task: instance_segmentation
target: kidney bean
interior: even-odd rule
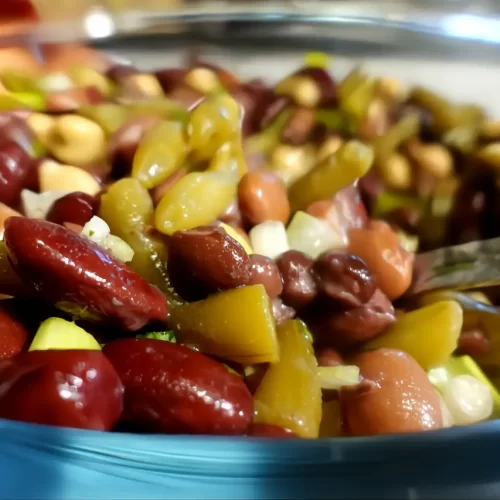
[[[87,222],[89,221],[96,212],[95,209],[95,199],[91,196],[85,193],[79,192],[72,192],[56,200],[52,205],[47,214],[46,219],[51,222],[62,225],[67,222],[83,226]]]
[[[386,219],[389,223],[393,224],[404,231],[413,234],[417,231],[420,220],[422,215],[420,211],[414,207],[401,207],[391,212],[386,216]]]
[[[203,434],[246,434],[253,417],[253,402],[251,394],[240,376],[231,373],[220,363],[200,353],[180,345],[159,340],[141,339],[121,339],[105,345],[103,351],[117,371],[125,387],[123,419],[148,430],[172,433]]]
[[[260,171],[253,171],[246,174],[240,181],[238,187],[238,195],[239,205],[243,218],[251,225],[255,225],[270,220],[280,221],[286,223],[290,216],[290,206],[285,188],[281,180],[272,173]]]
[[[407,251],[401,247],[398,235],[387,223],[379,221],[372,221],[367,229],[357,228],[349,230],[349,251],[363,259],[367,264],[382,291],[392,300],[401,296],[409,287],[411,283],[413,271],[414,254]]]
[[[123,387],[113,366],[100,351],[90,350],[46,350],[28,352],[19,355],[11,360],[0,362],[0,418],[16,420],[46,425],[108,431],[112,430],[120,416],[123,404]]]
[[[204,289],[209,293],[249,284],[251,275],[251,265],[249,256],[240,244],[228,235],[223,228],[215,226],[204,226],[193,229],[178,231],[171,236],[169,246],[169,258],[168,267],[174,286],[179,285],[179,294],[187,287],[181,281],[187,283],[191,280],[190,286],[192,290],[192,283],[200,290]]]
[[[317,258],[312,267],[313,276],[319,293],[327,300],[328,304],[340,309],[350,309],[360,307],[371,299],[377,287],[376,283],[365,262],[360,258],[354,255],[330,251],[324,253]]]
[[[0,300],[0,361],[12,358],[27,348],[32,337],[25,325],[21,320],[20,312],[14,308],[12,300],[4,300]]]
[[[312,133],[315,123],[315,114],[314,110],[306,108],[296,108],[293,112],[283,129],[281,135],[281,139],[284,143],[298,146],[307,143]]]
[[[10,206],[16,205],[19,201],[21,191],[23,188],[30,169],[32,160],[24,150],[16,143],[11,141],[5,142],[0,146],[0,202]]]
[[[47,158],[33,158],[30,165],[27,175],[24,181],[23,189],[27,189],[34,192],[40,192],[40,186],[39,169],[41,165]]]
[[[140,73],[138,69],[131,65],[121,64],[117,64],[110,67],[106,72],[106,77],[114,82],[119,84],[124,80],[131,75]]]
[[[20,146],[26,153],[30,154],[33,149],[33,145],[35,141],[35,136],[27,124],[27,116],[23,118],[16,115],[5,113],[0,113],[0,150],[4,143],[8,143],[13,142]]]
[[[253,285],[258,284],[262,284],[265,288],[270,298],[272,299],[280,295],[283,289],[283,285],[278,267],[272,259],[258,254],[251,254],[250,258],[252,270],[249,284]]]
[[[412,357],[401,351],[390,349],[381,349],[360,354],[353,359],[353,363],[359,366],[362,377],[373,383],[362,391],[350,390],[340,392],[341,409],[349,433],[355,436],[415,432],[438,429],[443,427],[441,407],[439,397],[424,371]]]
[[[372,212],[376,201],[378,197],[384,190],[384,183],[375,171],[372,168],[367,174],[359,179],[358,183],[362,201],[369,213]]]
[[[308,325],[313,333],[319,345],[332,347],[343,350],[369,340],[380,334],[391,324],[395,321],[394,307],[382,291],[376,290],[369,302],[360,307],[341,312],[329,311],[325,312],[320,310],[311,312],[311,316],[308,321]]]
[[[277,265],[282,277],[283,285],[282,299],[285,304],[299,311],[303,309],[311,303],[317,296],[318,292],[312,272],[313,261],[310,257],[299,251],[291,250],[281,255],[276,261]]]
[[[127,266],[113,258],[98,245],[66,228],[50,222],[20,217],[11,217],[6,221],[4,239],[10,261],[22,280],[41,297],[50,301],[60,308],[75,316],[90,320],[116,324],[129,331],[135,331],[151,321],[165,319],[167,312],[166,298],[157,288],[149,284]]]
[[[458,344],[457,353],[463,355],[467,355],[477,359],[489,353],[491,349],[489,340],[485,332],[478,328],[463,331],[458,340]]]
[[[308,77],[315,81],[319,88],[321,97],[320,98],[319,105],[323,107],[333,106],[337,101],[337,85],[330,75],[325,69],[318,67],[305,67],[294,74],[297,76],[303,76]]]
[[[139,116],[128,121],[114,132],[108,141],[107,152],[107,157],[108,161],[112,166],[111,174],[113,178],[120,178],[130,174],[135,153],[143,137],[154,125],[160,121],[160,118],[156,116]]]
[[[330,348],[321,348],[316,351],[316,357],[318,364],[318,366],[323,367],[332,367],[341,365],[345,362],[339,352],[334,349]]]
[[[296,434],[290,430],[278,426],[267,424],[255,423],[251,425],[248,435],[252,437],[271,438],[299,438]]]
[[[277,325],[279,325],[291,319],[295,318],[297,313],[295,309],[283,303],[283,301],[278,297],[272,301],[273,313],[274,318]]]
[[[168,68],[156,71],[154,74],[158,80],[164,92],[168,94],[184,82],[184,79],[189,69],[183,68]]]

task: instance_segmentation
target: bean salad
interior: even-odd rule
[[[347,437],[428,431],[500,418],[500,311],[495,287],[471,290],[438,290],[412,294],[418,252],[500,236],[499,214],[500,123],[474,104],[452,102],[424,87],[409,88],[395,79],[374,77],[358,67],[341,79],[327,69],[331,60],[323,53],[308,54],[297,71],[278,82],[243,80],[228,70],[195,57],[184,67],[147,70],[116,63],[98,50],[76,45],[43,46],[43,65],[22,48],[0,49],[0,418],[87,430],[289,438]]]

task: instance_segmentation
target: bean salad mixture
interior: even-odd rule
[[[341,79],[325,69],[331,64],[326,54],[307,54],[302,67],[277,83],[245,79],[192,55],[186,66],[147,71],[128,65],[118,65],[95,49],[69,45],[43,47],[43,65],[22,48],[0,49],[0,418],[57,426],[106,431],[292,438],[346,437],[426,431],[471,424],[500,417],[500,313],[494,288],[411,293],[417,252],[500,236],[500,125],[474,104],[454,103],[424,87],[408,88],[395,79],[374,77],[358,67]]]

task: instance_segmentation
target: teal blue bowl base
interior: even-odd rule
[[[500,499],[500,420],[471,427],[419,434],[366,438],[303,440],[284,440],[219,437],[144,435],[121,433],[106,433],[40,426],[0,420],[0,498],[12,500],[73,500],[184,499],[229,500],[382,498],[387,499]]]

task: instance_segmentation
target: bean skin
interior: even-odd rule
[[[283,291],[281,297],[285,304],[297,310],[303,309],[307,306],[317,297],[318,291],[312,273],[313,260],[309,257],[300,251],[290,250],[281,255],[276,262],[281,274],[283,282]]]
[[[46,219],[51,222],[62,225],[66,222],[83,226],[92,218],[96,211],[96,203],[94,197],[82,192],[72,192],[55,201],[47,214]]]
[[[359,367],[362,377],[372,383],[361,392],[354,389],[341,391],[340,396],[341,406],[347,429],[351,435],[358,436],[415,432],[439,429],[443,426],[441,407],[439,397],[424,371],[413,358],[404,352],[392,349],[381,349],[359,354],[351,361]]]
[[[61,309],[77,317],[91,321],[116,325],[128,331],[138,330],[148,322],[165,319],[167,312],[167,301],[160,290],[147,282],[127,266],[113,258],[99,246],[88,239],[62,226],[45,221],[20,217],[12,217],[6,220],[4,238],[10,262],[25,284],[39,296],[51,302]]]
[[[286,223],[290,216],[290,206],[286,191],[280,179],[270,172],[254,171],[246,174],[241,180],[238,187],[238,196],[240,209],[245,220],[251,225],[256,225],[269,220],[279,221]]]
[[[270,298],[273,299],[280,295],[283,289],[283,285],[278,267],[272,259],[258,254],[252,254],[250,257],[252,268],[252,272],[249,284],[263,284]]]
[[[9,206],[14,206],[18,203],[21,191],[25,186],[28,175],[32,165],[31,159],[21,146],[11,140],[0,145],[0,202],[4,203]]]
[[[318,366],[323,367],[330,367],[342,365],[344,361],[341,355],[335,349],[327,348],[323,348],[316,351],[316,357],[318,364]]]
[[[229,289],[249,284],[251,277],[251,263],[248,255],[241,245],[228,235],[223,228],[215,226],[202,226],[188,230],[178,231],[172,235],[169,245],[170,254],[168,267],[174,286],[182,296],[196,294],[196,290],[203,290],[208,293]]]
[[[328,303],[341,309],[350,309],[362,306],[371,299],[377,287],[376,283],[365,262],[360,258],[354,255],[329,251],[319,256],[313,264],[313,275],[317,288],[321,295],[327,299]]]

